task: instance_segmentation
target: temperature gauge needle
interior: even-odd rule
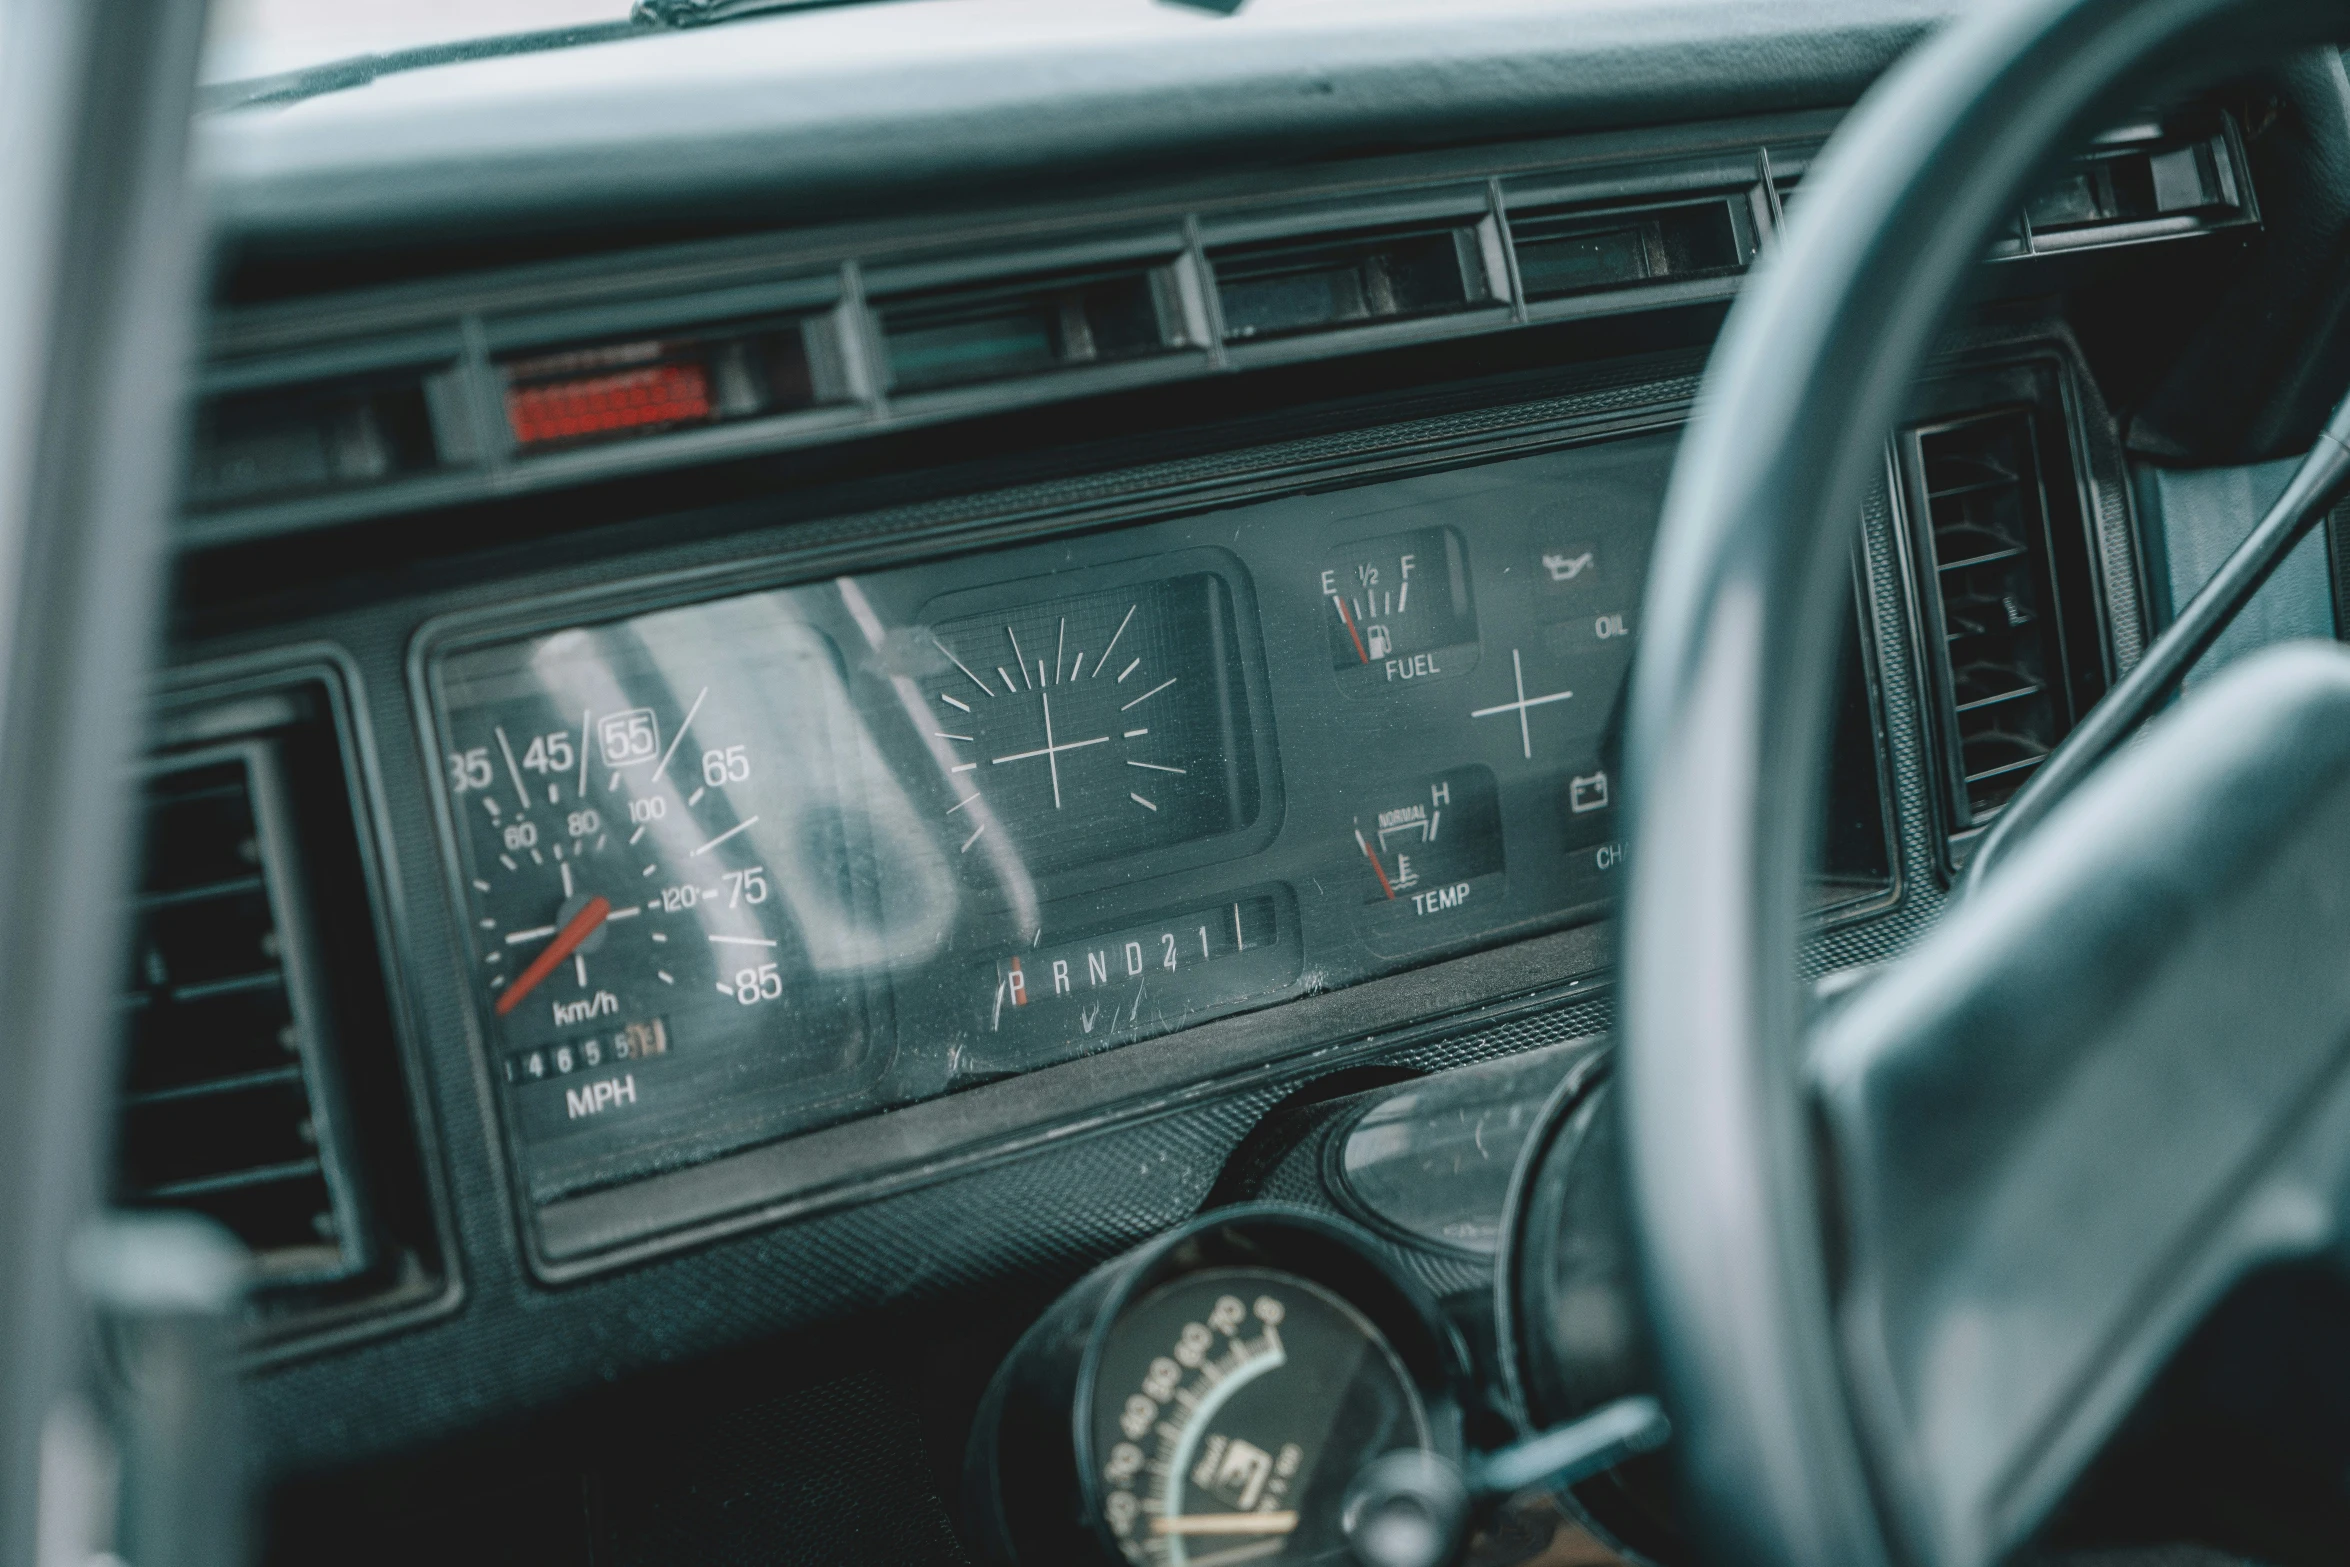
[[[583,943],[612,912],[611,904],[603,895],[595,895],[567,922],[540,953],[498,997],[494,1010],[501,1017],[510,1013],[534,989]]]
[[[1391,901],[1395,898],[1395,890],[1376,853],[1358,828],[1355,833],[1356,841],[1372,867],[1386,898]]]

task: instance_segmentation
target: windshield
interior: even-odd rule
[[[363,55],[401,51],[516,34],[627,21],[631,0],[219,0],[213,9],[203,74],[209,82],[242,81],[290,72]]]

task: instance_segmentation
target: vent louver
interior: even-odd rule
[[[287,824],[274,744],[252,739],[175,757],[151,774],[145,799],[144,853],[128,1000],[130,1022],[116,1197],[126,1205],[190,1207],[217,1219],[243,1238],[270,1282],[326,1283],[359,1273],[370,1261],[354,1183],[345,1161],[324,1015],[311,970],[293,836]]]
[[[1471,310],[1496,302],[1501,292],[1488,276],[1478,221],[1230,246],[1210,253],[1227,344]]]
[[[417,370],[221,394],[204,399],[198,407],[190,449],[188,504],[200,511],[375,487],[434,470],[443,464],[429,407],[427,371]]]
[[[1512,214],[1512,237],[1523,296],[1534,301],[1642,285],[1731,275],[1743,270],[1752,259],[1755,235],[1739,209],[1746,198],[1741,194],[1659,206],[1583,211],[1536,210]]]
[[[1120,268],[930,291],[881,300],[877,312],[893,392],[907,394],[1141,358],[1187,346],[1176,289],[1165,266]]]
[[[2075,717],[2067,664],[2064,610],[2052,540],[2049,498],[2042,476],[2036,410],[2013,407],[1919,428],[1912,433],[1921,558],[1930,568],[1931,582],[1921,585],[1932,636],[1944,652],[1937,665],[1955,827],[1961,831],[1984,824],[2011,797],[2070,728]]]
[[[2191,110],[2166,121],[2119,127],[2098,137],[2088,150],[2072,158],[2004,224],[1987,253],[1991,261],[2008,261],[2250,227],[2260,220],[2236,120],[2224,110]],[[1783,213],[1793,213],[1800,193],[1799,176],[1784,175],[1775,180]]]
[[[2224,227],[2252,221],[2248,205],[2249,183],[2240,175],[2237,149],[2225,116],[2192,116],[2185,124],[2131,127],[2108,133],[2027,204],[2024,215],[2031,248],[2037,252],[2111,243],[2119,239]]]

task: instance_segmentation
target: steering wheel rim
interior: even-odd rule
[[[1871,1449],[1851,1394],[1826,1268],[1814,1107],[1804,1085],[1797,949],[1809,813],[1821,776],[1839,592],[1862,502],[1898,410],[1978,260],[2048,162],[2142,93],[2254,63],[2290,45],[2350,34],[2350,7],[2290,0],[1999,0],[1914,51],[1860,104],[1805,181],[1802,212],[1748,282],[1717,348],[1677,465],[1655,554],[1629,728],[1634,863],[1624,916],[1623,1078],[1630,1185],[1648,1299],[1695,1534],[1721,1558],[1760,1563],[1990,1560],[2030,1518],[1953,1542],[1902,1517],[1897,1456]]]

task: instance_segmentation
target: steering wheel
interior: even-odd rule
[[[2350,37],[2350,5],[2281,0],[1989,0],[1902,63],[1853,113],[1805,182],[1800,211],[1734,307],[1684,442],[1657,548],[1630,728],[1636,849],[1624,923],[1623,1077],[1629,1174],[1649,1308],[1697,1537],[1724,1561],[1970,1566],[1998,1559],[2043,1519],[2203,1313],[2255,1265],[2340,1244],[2350,1163],[2350,652],[2312,643],[2260,655],[2203,687],[2091,778],[1913,952],[1816,1017],[1797,979],[1800,881],[1824,748],[1837,601],[1861,504],[1898,410],[1979,258],[2055,156],[2143,101],[2303,44]]]

